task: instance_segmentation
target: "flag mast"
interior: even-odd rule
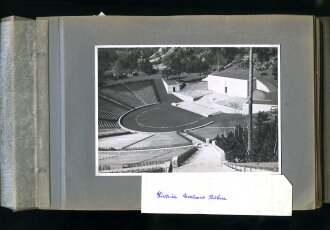
[[[249,85],[248,89],[249,101],[249,113],[248,132],[248,147],[247,154],[250,155],[252,150],[252,137],[253,121],[252,117],[253,111],[253,73],[253,49],[254,48],[250,47],[249,54]]]

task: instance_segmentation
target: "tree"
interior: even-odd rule
[[[204,62],[201,62],[200,69],[196,72],[202,72],[207,71],[209,67],[208,63]]]
[[[258,162],[263,161],[267,162],[272,161],[277,161],[277,148],[275,152],[274,149],[277,145],[277,137],[276,139],[277,131],[277,115],[273,115],[267,112],[259,112],[257,116],[255,121],[255,125],[253,143],[253,155],[251,155],[251,161],[255,161]]]
[[[168,79],[169,76],[173,74],[171,68],[167,67],[162,71],[163,78],[164,77],[166,77]]]
[[[120,76],[124,74],[126,70],[127,66],[125,62],[124,61],[120,59],[121,60],[119,60],[114,64],[113,68],[113,72],[115,76]]]
[[[274,61],[271,66],[272,75],[273,75],[275,80],[279,79],[278,78],[278,62],[277,58],[278,57],[274,58]]]
[[[129,54],[123,57],[123,61],[125,62],[127,70],[130,72],[134,71],[138,66],[139,53],[136,50],[129,53]]]
[[[258,47],[260,48],[255,48],[256,56],[256,61],[259,63],[264,63],[270,61],[270,59],[276,56],[277,48],[272,47],[270,48]]]
[[[228,60],[226,57],[225,50],[229,48],[217,47],[211,47],[213,48],[208,48],[209,50],[205,53],[207,54],[205,57],[206,62],[210,65],[216,65],[217,67],[217,71],[220,71],[220,67],[225,65],[228,64]]]
[[[153,67],[151,63],[150,63],[148,59],[145,59],[141,61],[140,64],[141,71],[142,71],[148,75],[149,75],[153,74],[157,72]]]
[[[217,145],[225,151],[227,160],[231,162],[273,162],[278,160],[278,137],[277,139],[278,131],[278,123],[277,114],[272,114],[268,112],[259,112],[254,119],[254,133],[252,141],[252,150],[250,155],[246,155],[247,143],[247,138],[248,134],[247,129],[243,128],[241,125],[237,125],[234,132],[229,133],[227,137],[223,136],[217,136],[216,141]]]
[[[118,55],[114,49],[110,49],[109,48],[105,49],[99,49],[98,52],[98,76],[100,81],[102,81],[104,76],[104,73],[107,71],[111,70],[113,65],[117,60],[118,59]]]
[[[237,125],[234,132],[230,132],[226,137],[222,135],[221,137],[217,135],[216,141],[217,139],[217,145],[219,145],[219,147],[223,149],[226,154],[226,159],[230,162],[245,162],[247,161],[246,154],[246,146],[247,144],[244,137],[247,137],[247,133],[246,129],[244,129],[239,125]]]

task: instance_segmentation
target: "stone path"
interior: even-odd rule
[[[236,171],[224,165],[222,161],[221,153],[215,149],[212,145],[213,144],[206,144],[202,142],[198,141],[196,142],[200,143],[200,147],[195,154],[182,165],[181,166],[177,168],[173,168],[173,173],[186,172],[234,172]],[[186,136],[190,136],[188,135],[186,134]]]

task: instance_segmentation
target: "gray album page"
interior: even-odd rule
[[[95,17],[60,17],[50,18],[49,29],[50,106],[51,166],[51,208],[99,210],[139,210],[141,205],[141,175],[96,176],[95,169],[96,130],[95,91],[97,87],[95,79],[95,46],[106,45],[142,45],[167,46],[202,45],[208,46],[223,45],[276,45],[280,51],[280,83],[278,87],[280,92],[280,100],[281,150],[280,172],[293,184],[293,208],[297,210],[315,208],[315,176],[314,89],[314,18],[310,16],[272,16],[261,15],[257,16],[184,16],[162,17],[121,17],[117,16]]]

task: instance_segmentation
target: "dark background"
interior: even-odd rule
[[[184,229],[299,229],[330,230],[330,204],[325,204],[321,209],[309,211],[295,211],[292,217],[268,217],[246,216],[186,215],[166,215],[142,214],[138,211],[123,212],[89,211],[53,211],[37,210],[16,212],[0,207],[0,229],[103,229]],[[14,15],[32,18],[43,16],[82,15],[96,15],[102,10],[105,14],[118,15],[169,15],[228,14],[304,14],[320,16],[330,16],[330,1],[324,0],[244,0],[164,0],[119,0],[105,1],[97,0],[93,1],[81,0],[48,0],[44,1],[30,0],[6,0],[0,2],[0,17]]]
[[[161,15],[194,14],[265,14],[269,13],[274,14],[306,14],[322,16],[323,15],[329,15],[330,2],[326,0],[107,0],[95,0],[93,1],[83,0],[2,0],[0,4],[0,17],[15,15],[34,18],[37,16],[51,16],[74,15],[94,15],[102,11],[107,14],[120,15]]]

